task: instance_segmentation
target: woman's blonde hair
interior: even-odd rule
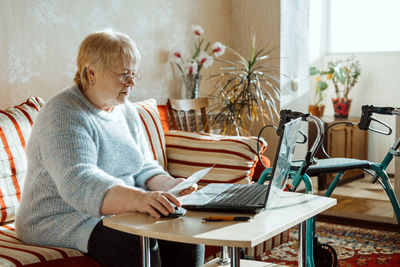
[[[89,65],[93,65],[103,71],[109,66],[117,61],[122,56],[124,67],[129,68],[133,65],[138,65],[140,61],[140,53],[132,39],[126,34],[107,29],[102,31],[94,32],[90,34],[84,39],[80,45],[77,60],[77,71],[74,78],[76,84],[83,89],[87,89],[90,83],[87,72],[87,68]]]

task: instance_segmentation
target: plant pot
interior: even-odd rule
[[[308,112],[315,116],[320,118],[322,117],[324,113],[325,105],[309,105],[308,108]]]
[[[351,99],[347,99],[341,98],[340,99],[336,98],[332,98],[333,105],[334,109],[334,116],[337,118],[348,118],[351,104],[352,100]]]

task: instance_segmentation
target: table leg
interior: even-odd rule
[[[312,219],[308,219],[300,224],[299,225],[299,247],[298,266],[305,267],[305,266],[310,267],[315,267],[313,252],[314,222],[314,218],[310,218]]]
[[[141,236],[140,239],[141,243],[142,255],[142,267],[150,267],[150,239],[149,237],[145,237]]]
[[[298,262],[298,266],[300,267],[304,267],[308,266],[306,264],[306,221],[305,221],[299,224],[299,247]]]
[[[220,258],[218,262],[219,265],[230,265],[230,261],[231,263],[228,253],[228,248],[226,246],[222,246],[221,249],[221,254]]]
[[[231,267],[240,267],[240,248],[238,247],[230,247],[231,261]]]

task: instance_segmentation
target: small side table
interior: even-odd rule
[[[160,219],[156,219],[146,214],[138,213],[127,213],[105,218],[103,222],[105,226],[121,231],[141,236],[143,247],[142,253],[144,266],[150,266],[150,261],[149,238],[153,238],[187,243],[213,245],[230,247],[231,257],[230,267],[240,267],[241,262],[239,252],[239,247],[253,247],[298,224],[300,225],[299,238],[300,243],[299,250],[299,266],[307,266],[310,259],[306,259],[306,243],[314,237],[306,235],[306,220],[328,209],[337,203],[336,199],[323,197],[315,195],[289,192],[283,192],[277,205],[256,215],[249,221],[244,222],[234,221],[204,222],[201,218],[212,215],[216,216],[222,213],[208,212],[188,211],[186,216],[174,219],[164,218]],[[230,215],[234,216],[239,214],[226,213],[223,215]]]

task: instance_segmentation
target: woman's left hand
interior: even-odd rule
[[[183,178],[174,178],[170,176],[164,175],[156,175],[148,180],[146,183],[146,186],[149,190],[154,191],[163,191],[167,192],[178,184],[186,180]],[[191,193],[197,190],[197,184],[193,184],[193,185],[179,192],[178,196],[183,196]]]
[[[180,191],[178,195],[181,196],[187,195],[192,193],[197,190],[198,186],[197,184],[193,184],[191,187],[184,189],[181,191]],[[182,178],[177,178],[175,179],[176,181],[174,186],[184,181],[186,179]]]

